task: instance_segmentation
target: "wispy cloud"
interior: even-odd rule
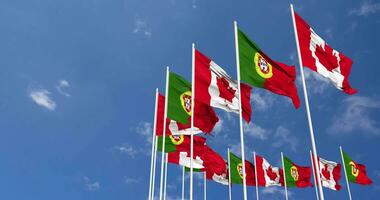
[[[266,187],[262,189],[261,192],[264,195],[278,195],[285,196],[285,190],[283,188],[277,187]],[[291,196],[292,196],[292,191],[291,193],[288,189],[288,197]]]
[[[296,136],[292,135],[290,131],[286,128],[282,126],[278,126],[276,130],[274,136],[274,141],[272,144],[272,146],[277,148],[285,146],[290,146],[291,150],[295,152],[296,150],[297,144],[298,146],[299,141]]]
[[[197,4],[197,0],[192,0],[192,8],[195,9],[198,7]]]
[[[92,181],[89,177],[85,176],[84,178],[83,176],[83,180],[85,185],[85,189],[89,191],[96,191],[100,189],[100,183],[97,181]]]
[[[65,89],[70,87],[70,85],[68,81],[66,80],[60,80],[57,86],[56,87],[57,91],[62,95],[68,97],[72,96],[71,95],[63,90],[65,90]]]
[[[343,101],[343,105],[342,107],[333,118],[332,123],[327,130],[328,133],[338,135],[350,133],[356,130],[361,133],[365,133],[373,135],[380,135],[379,123],[371,117],[371,113],[375,111],[380,109],[380,100],[376,100],[368,97],[360,96],[350,96]]]
[[[135,155],[139,152],[133,148],[134,147],[128,144],[122,144],[124,145],[115,146],[115,149],[121,153],[125,154],[132,158],[135,158]]]
[[[51,99],[50,94],[51,94],[48,90],[41,88],[37,89],[30,89],[29,92],[29,97],[38,105],[47,109],[47,110],[54,111],[56,108],[56,103]]]
[[[273,95],[270,95],[268,92],[264,91],[254,90],[251,95],[251,103],[252,101],[254,111],[265,111],[273,106],[275,100],[274,99]]]
[[[150,29],[145,21],[141,19],[136,19],[135,22],[135,24],[132,32],[135,34],[136,34],[140,33],[149,38],[150,37],[152,36],[152,33]]]
[[[351,14],[359,16],[367,16],[371,14],[374,14],[380,11],[380,3],[373,3],[370,1],[363,1],[359,7],[360,8],[353,9],[349,11],[349,14]]]
[[[305,80],[306,78],[307,82],[308,83],[306,83],[308,91],[314,94],[323,94],[328,87],[330,83],[328,82],[330,81],[320,75],[310,70],[306,69],[304,71]],[[302,84],[301,81],[301,79],[299,79],[299,83]]]
[[[135,128],[135,132],[143,136],[144,138],[145,136],[148,143],[149,144],[153,143],[152,142],[152,137],[153,131],[152,124],[148,122],[140,122],[138,126]]]
[[[224,122],[222,118],[219,118],[219,120],[215,126],[213,130],[213,131],[217,136],[220,132],[221,134],[221,132],[223,128],[223,124]]]
[[[128,184],[136,184],[141,182],[143,180],[140,178],[135,178],[129,177],[125,177],[124,180],[125,183]]]
[[[249,124],[245,123],[243,129],[244,127],[244,133],[248,134],[247,135],[257,139],[264,140],[265,140],[269,137],[267,136],[271,133],[269,131],[255,124],[250,122]]]

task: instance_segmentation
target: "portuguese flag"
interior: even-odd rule
[[[191,140],[191,136],[185,135],[172,135],[164,137],[159,136],[158,139],[158,143],[157,150],[162,152],[162,142],[163,138],[165,138],[165,152],[190,152]],[[194,150],[194,154],[203,154],[206,140],[205,138],[198,136],[194,136],[194,145],[193,143]]]
[[[366,171],[366,167],[365,165],[356,163],[349,155],[342,151],[343,155],[344,163],[346,170],[348,181],[351,182],[363,185],[368,185],[372,184],[372,180],[367,176]]]
[[[242,159],[230,152],[230,169],[231,183],[239,184],[243,184],[243,176]],[[245,161],[246,177],[246,184],[251,186],[255,186],[255,169],[253,164],[248,161]]]
[[[253,41],[240,30],[238,28],[238,45],[240,64],[240,72],[241,80],[255,87],[264,88],[272,92],[280,95],[287,96],[291,99],[295,107],[299,109],[300,102],[295,82],[296,78],[296,70],[294,66],[288,66],[282,63],[274,61],[264,53],[261,50]]]
[[[190,83],[186,80],[180,76],[176,74],[171,72],[169,75],[168,101],[167,108],[167,117],[171,119],[184,125],[189,125],[191,118],[191,97],[192,93],[191,91],[192,87]],[[194,119],[194,126],[198,128],[202,131],[206,133],[210,133],[216,124],[219,120],[217,116],[212,107],[200,102],[196,102],[194,109],[195,114]]]
[[[283,158],[284,166],[284,172],[286,180],[287,187],[298,187],[302,188],[305,187],[312,186],[312,183],[310,182],[311,172],[311,168],[309,167],[302,167],[296,164],[288,158],[284,156]]]

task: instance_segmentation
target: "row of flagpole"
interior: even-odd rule
[[[310,153],[311,158],[314,163],[318,163],[318,157],[310,108],[309,104],[308,95],[304,73],[297,31],[296,28],[293,5],[290,4],[293,25],[298,57],[305,104],[306,112],[312,147],[312,153]],[[244,138],[242,112],[240,78],[240,68],[239,51],[237,29],[237,22],[234,21],[235,48],[238,90],[239,98],[239,124],[242,162],[245,162]],[[157,151],[157,139],[155,135],[156,127],[156,115],[154,118],[154,126],[152,144],[151,168],[149,184],[149,199],[154,199],[155,174]],[[192,104],[191,109],[191,143],[190,156],[192,159],[194,154],[193,149],[194,112],[195,84],[195,45],[193,42],[192,47],[192,93],[191,100]],[[166,185],[167,157],[165,158],[165,139],[162,143],[161,166],[159,200],[166,199]],[[313,173],[316,177],[314,178],[316,187],[318,187],[318,191],[316,190],[317,199],[324,200],[322,185],[317,183],[321,183],[320,173]],[[169,76],[169,67],[167,67],[166,72],[165,100],[164,119],[167,119],[167,104]],[[193,162],[190,158],[190,177],[189,192],[190,200],[193,200]],[[243,181],[243,199],[247,200],[246,171],[245,163],[242,165]],[[347,186],[350,200],[352,199],[347,177],[346,175]],[[156,89],[156,100],[155,113],[157,112],[158,89]],[[231,184],[229,179],[229,199],[231,199]],[[319,165],[315,165],[312,170],[319,172]],[[182,187],[182,198],[184,198],[184,180],[183,180]],[[258,190],[259,189],[256,183],[256,198],[259,199]],[[285,182],[285,188],[286,200],[287,198],[287,188]],[[166,122],[163,125],[163,130],[166,131]],[[343,158],[342,149],[341,151],[342,160]],[[184,179],[184,168],[183,170],[183,179]],[[206,199],[206,189],[204,196]],[[345,165],[343,170],[346,172]],[[282,161],[283,160],[283,156],[281,152]],[[256,169],[256,162],[255,164],[255,171]],[[256,182],[257,184],[257,176],[256,178]]]

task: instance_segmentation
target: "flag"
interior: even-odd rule
[[[311,168],[309,167],[302,167],[296,164],[288,158],[284,156],[283,158],[284,166],[284,172],[286,180],[286,183],[287,187],[301,187],[301,188],[305,187],[312,186],[312,183],[310,182],[311,172]]]
[[[171,119],[167,118],[166,123],[166,135],[190,135],[191,133],[191,125],[189,124],[182,124]],[[158,136],[162,136],[163,134],[163,124],[165,105],[165,96],[159,93],[158,97],[158,101],[156,115],[156,135]],[[202,132],[199,128],[195,127],[193,129],[193,134],[197,134]]]
[[[283,185],[283,170],[277,167],[274,167],[271,165],[269,163],[266,159],[260,156],[256,155],[256,163],[257,175],[258,185],[266,187],[271,186],[279,186]]]
[[[243,184],[243,170],[242,159],[230,152],[230,175],[231,183],[239,184]],[[246,184],[250,186],[255,186],[255,169],[253,164],[248,161],[245,161],[246,179]]]
[[[326,160],[319,157],[318,156],[319,163],[319,167],[322,185],[323,186],[333,190],[339,190],[342,188],[341,187],[338,182],[341,177],[341,165],[338,163],[331,161]]]
[[[366,171],[366,167],[365,165],[356,163],[349,155],[344,152],[343,153],[343,158],[347,176],[349,182],[351,182],[363,185],[368,185],[372,184],[372,180],[367,176]]]
[[[195,100],[202,102],[213,107],[219,108],[224,110],[228,112],[233,112],[239,114],[239,104],[238,83],[234,80],[218,65],[199,51],[195,49],[195,85],[196,87]],[[242,84],[241,88],[242,96],[242,113],[245,120],[249,123],[251,116],[251,112],[250,97],[251,89],[248,85]]]
[[[169,73],[169,85],[167,111],[167,117],[172,120],[173,120],[182,124],[190,124],[191,116],[191,94],[192,96],[191,88],[191,84],[186,80],[180,76],[174,73]],[[210,133],[215,125],[219,120],[212,107],[200,102],[195,102],[194,113],[195,111],[194,122],[194,126],[199,128],[202,131],[206,133]]]
[[[204,160],[204,164],[205,168],[204,169],[206,173],[206,178],[225,185],[228,185],[227,172],[226,162],[223,158],[223,157],[213,150],[208,146],[205,146],[204,151],[202,158]]]
[[[167,153],[168,157],[168,162],[170,163],[179,165],[184,166],[190,168],[190,164],[191,160],[190,152],[181,152],[177,151],[175,152],[171,152]],[[196,152],[194,152],[193,163],[192,161],[193,167],[193,169],[200,169],[204,168],[203,162],[204,162],[201,157],[201,154],[199,154]]]
[[[242,31],[238,30],[238,43],[239,49],[240,71],[241,80],[253,86],[257,87],[264,88],[274,93],[281,95],[287,96],[292,99],[293,104],[298,109],[300,105],[300,100],[298,94],[295,82],[296,78],[296,70],[294,66],[288,66],[282,63],[274,61],[263,52],[261,50],[252,40],[245,35]]]
[[[343,91],[348,94],[354,94],[358,91],[351,87],[348,80],[350,74],[352,63],[351,59],[347,57],[343,54],[332,48],[318,35],[317,35],[314,30],[294,11],[297,33],[299,42],[299,46],[301,53],[303,65],[318,73],[322,76],[330,80],[335,87]]]
[[[228,185],[227,169],[225,160],[217,152],[213,151],[210,147],[206,146],[205,145],[203,156],[202,154],[201,158],[204,162],[203,161],[204,168],[200,169],[193,169],[194,172],[204,172],[206,173],[206,177],[208,180],[212,180],[219,183],[224,185]],[[189,172],[190,168],[185,167],[185,171]]]
[[[158,137],[158,143],[157,150],[162,152],[162,140],[165,139],[165,152],[177,152],[175,151],[182,152],[190,152],[191,140],[191,136],[185,135],[171,135],[169,136],[164,137],[162,136]],[[203,155],[206,140],[205,138],[198,136],[193,136],[194,138],[193,147],[195,154]]]

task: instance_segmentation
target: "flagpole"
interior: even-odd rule
[[[152,142],[151,159],[150,171],[149,188],[149,195],[148,199],[151,199],[152,193],[152,189],[153,169],[154,155],[155,141],[156,123],[157,110],[158,100],[158,88],[156,88],[155,99],[155,103],[154,118],[153,129],[152,138]]]
[[[229,200],[232,200],[232,196],[231,185],[231,174],[230,159],[230,150],[228,147],[228,178],[229,194]]]
[[[183,166],[182,169],[182,200],[184,200],[184,196],[185,188],[184,190],[185,178],[185,166]]]
[[[294,30],[297,49],[299,61],[299,66],[301,74],[301,77],[304,95],[305,102],[307,115],[309,128],[312,146],[313,156],[315,163],[318,163],[317,154],[318,156],[317,152],[314,135],[312,122],[310,110],[309,105],[307,90],[304,75],[300,49],[299,45],[298,34],[296,29],[296,25],[293,6],[294,5],[290,4]],[[320,195],[321,200],[324,200],[323,190],[321,184],[318,184],[318,187]],[[318,183],[321,183],[320,173],[317,173],[317,177]],[[319,164],[316,164],[316,171],[320,172],[319,168]]]
[[[155,184],[156,168],[157,152],[158,136],[155,136],[155,142],[154,140],[155,144],[154,159],[153,166],[153,170],[152,185],[152,189],[151,198],[150,196],[151,200],[155,199],[154,198]]]
[[[281,152],[281,156],[283,171],[284,181],[285,195],[285,199],[288,200],[287,184],[286,180],[286,176],[284,163],[283,152]]]
[[[165,104],[163,126],[163,138],[162,143],[161,162],[161,166],[160,185],[160,191],[159,200],[162,200],[163,186],[163,182],[164,176],[163,178],[164,172],[164,165],[165,159],[164,161],[165,151],[165,147],[166,129],[166,123],[167,113],[168,95],[169,77],[169,67],[167,67],[166,70],[166,77],[165,96]]]
[[[239,97],[239,115],[240,121],[239,119],[240,129],[240,133],[241,153],[242,157],[243,181],[243,188],[244,200],[247,200],[247,195],[246,176],[245,158],[244,141],[243,129],[242,112],[241,97],[240,76],[240,65],[238,44],[238,40],[237,23],[238,22],[234,21],[235,45],[236,60],[237,76],[238,89]]]
[[[314,185],[316,186],[314,186],[316,194],[317,200],[319,200],[318,189],[315,172],[314,164],[313,159],[312,153],[310,150],[310,156],[312,167],[313,176],[314,180]]]
[[[193,133],[194,125],[194,109],[195,103],[194,99],[195,95],[195,45],[196,44],[192,43],[192,86],[191,105],[191,137],[190,156],[190,192],[189,190],[190,196],[190,200],[193,200],[193,157],[194,153],[193,148],[194,137]]]
[[[165,158],[165,171],[164,186],[164,190],[163,199],[166,200],[166,196],[168,195],[166,195],[167,183],[167,175],[168,159],[168,155],[166,152],[165,155],[166,153]]]
[[[342,147],[340,145],[340,152],[343,166],[346,180],[347,187],[349,196],[349,199],[352,200],[351,192],[350,190],[349,183],[348,179],[347,174],[345,163],[343,155]]]
[[[256,200],[259,200],[258,183],[257,171],[256,158],[256,153],[255,151],[253,152],[254,156],[254,162],[255,174],[255,178],[256,192]]]
[[[208,199],[207,198],[207,186],[206,183],[207,185],[206,174],[206,170],[204,173],[204,200]]]

